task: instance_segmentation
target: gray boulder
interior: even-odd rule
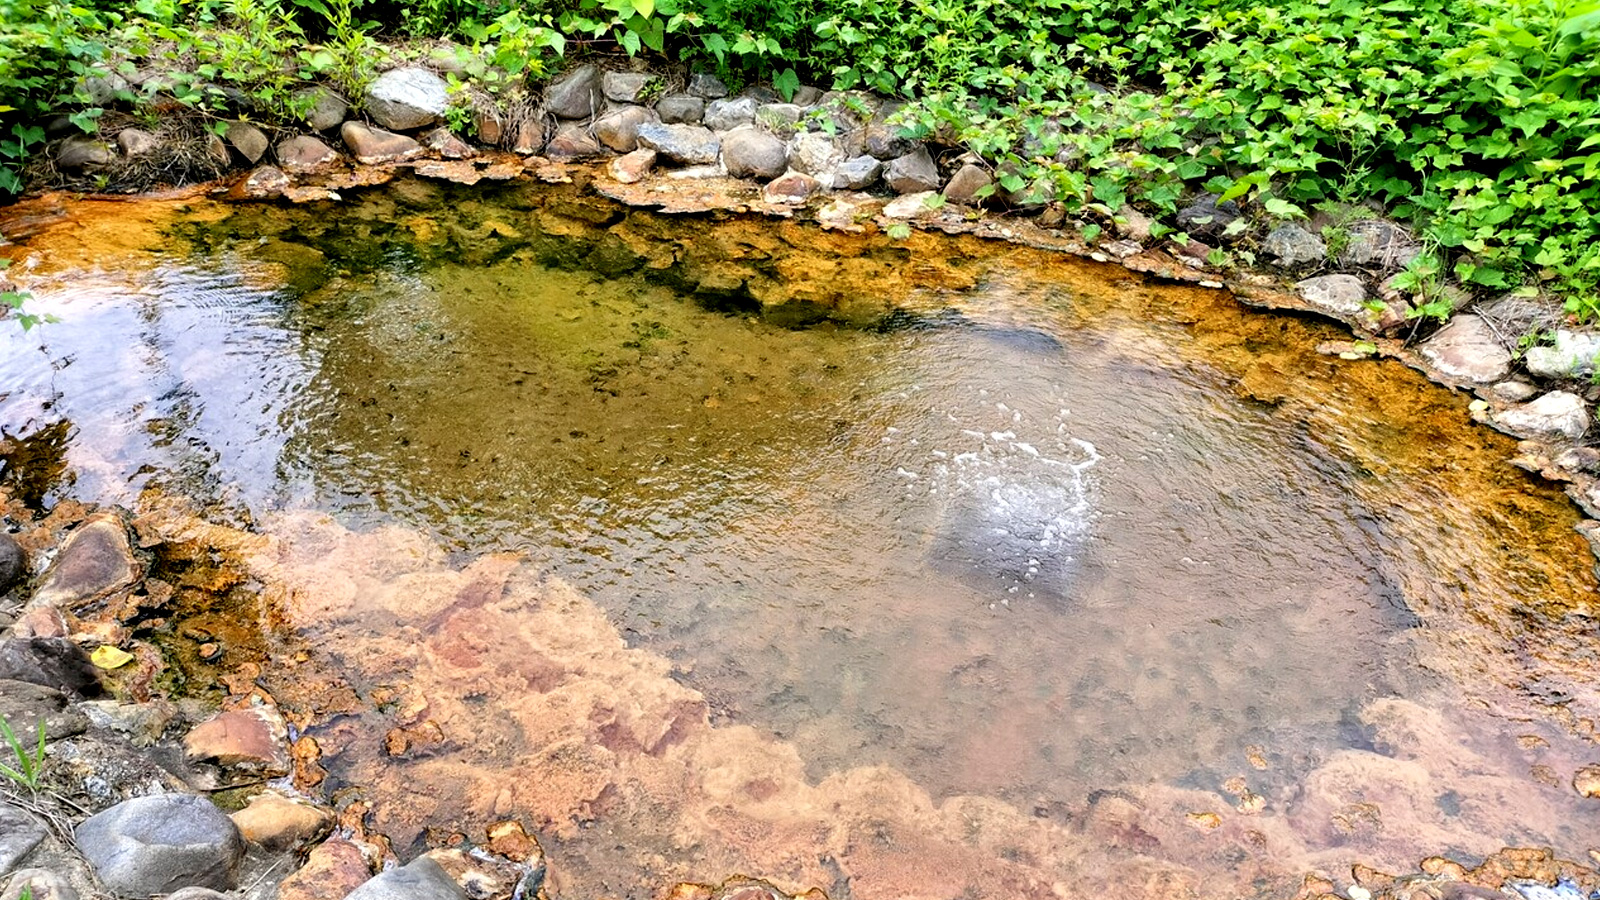
[[[559,118],[573,120],[589,119],[599,110],[604,96],[602,72],[590,63],[577,68],[550,85],[545,94],[543,107],[547,112]]]
[[[1494,416],[1495,423],[1517,435],[1525,437],[1565,437],[1575,441],[1581,439],[1588,429],[1589,415],[1582,398],[1575,394],[1562,391],[1553,391],[1532,401],[1501,412]]]
[[[752,126],[744,126],[734,129],[723,136],[721,150],[723,165],[731,176],[741,178],[773,179],[783,174],[787,170],[788,152],[785,142],[765,130]]]
[[[1268,234],[1261,245],[1264,253],[1273,258],[1279,267],[1292,268],[1321,261],[1326,258],[1327,250],[1323,240],[1295,223],[1280,225]]]
[[[104,141],[85,135],[77,135],[64,139],[56,148],[55,159],[58,167],[67,171],[81,171],[99,169],[111,164],[116,158],[116,154],[112,147]]]
[[[418,68],[399,68],[380,74],[366,89],[365,108],[372,119],[384,128],[401,131],[422,128],[442,120],[449,105],[449,99],[446,82],[430,70]]]
[[[869,187],[879,179],[884,169],[883,163],[875,158],[867,155],[862,155],[844,161],[836,166],[832,172],[833,186],[838,189],[851,190],[862,190]]]
[[[943,193],[949,202],[965,205],[970,205],[980,199],[976,194],[993,183],[990,175],[984,168],[975,164],[969,163],[962,166],[945,185]]]
[[[821,102],[825,92],[820,88],[812,86],[800,86],[790,101],[801,108],[814,106]]]
[[[1490,383],[1504,378],[1510,371],[1512,357],[1488,323],[1476,315],[1462,314],[1453,317],[1446,325],[1420,345],[1419,350],[1444,375],[1477,383]]]
[[[593,127],[594,136],[601,144],[618,153],[627,153],[637,149],[638,129],[644,124],[660,122],[655,112],[645,107],[633,105],[625,105],[609,111],[596,120]]]
[[[246,850],[245,842],[231,819],[202,797],[180,794],[164,794],[130,799],[85,820],[75,831],[75,842],[100,879],[110,889],[120,895],[143,898],[193,886],[229,891],[236,886],[239,865]]]
[[[345,900],[466,900],[465,894],[441,865],[424,855],[404,866],[390,869],[366,881],[346,896]]]
[[[1379,219],[1367,219],[1351,223],[1346,229],[1348,239],[1340,257],[1341,265],[1396,270],[1406,267],[1421,251],[1421,247],[1404,228],[1392,222]]]
[[[348,112],[349,104],[343,97],[330,88],[320,85],[297,92],[294,96],[297,104],[303,104],[306,109],[304,120],[308,127],[316,131],[327,131],[337,127],[343,122]]]
[[[1563,328],[1555,331],[1553,346],[1537,346],[1529,348],[1524,355],[1524,363],[1532,374],[1548,378],[1570,378],[1592,374],[1600,364],[1600,334],[1578,332]]]
[[[141,157],[156,152],[161,146],[161,139],[151,132],[136,128],[126,128],[117,133],[116,142],[123,155],[130,159]]]
[[[27,573],[27,563],[26,554],[13,536],[8,533],[0,532],[0,594],[4,593],[22,581]]]
[[[1221,236],[1225,229],[1241,215],[1238,205],[1232,201],[1220,201],[1219,195],[1205,194],[1178,212],[1176,220],[1179,227],[1192,237],[1204,240],[1213,240]]]
[[[942,185],[938,169],[925,146],[919,146],[915,151],[892,160],[886,165],[883,177],[886,182],[897,192],[903,195],[938,189]]]
[[[602,80],[602,90],[606,99],[620,103],[636,103],[640,95],[655,79],[655,75],[644,73],[606,72]]]
[[[258,163],[270,147],[270,141],[264,132],[255,125],[241,121],[227,123],[223,136],[230,146],[247,162],[252,165]]]
[[[0,877],[11,872],[46,838],[48,833],[44,825],[32,815],[17,807],[0,802]]]
[[[1364,301],[1367,295],[1365,285],[1360,277],[1346,274],[1334,274],[1305,279],[1296,284],[1297,293],[1311,307],[1341,319],[1347,319],[1358,316],[1365,311]]]
[[[888,119],[902,110],[906,104],[898,101],[885,101],[867,124],[864,135],[864,146],[866,153],[880,160],[890,160],[913,152],[917,145],[915,140],[904,135],[900,126],[889,124]]]
[[[846,161],[846,155],[838,142],[827,134],[816,132],[802,132],[797,134],[790,140],[789,151],[791,165],[795,170],[808,174],[820,176],[833,171]]]
[[[677,94],[661,98],[655,105],[655,110],[661,121],[666,124],[696,124],[701,122],[705,109],[705,101],[701,98],[685,94]]]
[[[714,132],[702,126],[683,124],[664,124],[648,123],[639,127],[637,134],[639,146],[654,150],[660,155],[682,165],[708,165],[717,162],[721,141]]]
[[[754,121],[758,105],[754,99],[746,97],[729,100],[714,100],[707,104],[702,119],[703,124],[715,131],[724,132],[743,125],[749,124]]]
[[[688,85],[688,94],[707,100],[719,99],[727,96],[729,92],[727,85],[714,75],[707,73],[695,73],[690,78]]]

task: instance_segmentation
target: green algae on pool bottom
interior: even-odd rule
[[[148,480],[253,512],[323,508],[357,529],[418,528],[464,559],[515,549],[601,603],[630,643],[671,657],[718,725],[751,724],[798,750],[811,780],[879,763],[907,773],[935,797],[990,795],[1020,808],[1069,809],[1115,785],[1156,783],[1213,791],[1235,774],[1248,747],[1266,748],[1276,763],[1251,788],[1285,803],[1343,753],[1370,753],[1372,705],[1394,695],[1443,703],[1454,677],[1499,703],[1502,684],[1572,687],[1572,667],[1503,627],[1540,609],[1580,607],[1593,589],[1565,502],[1504,466],[1499,440],[1468,427],[1459,403],[1396,365],[1341,366],[1312,352],[1322,326],[1240,313],[1214,294],[1117,282],[1042,255],[962,241],[843,239],[789,224],[669,220],[581,202],[559,192],[517,191],[496,201],[375,196],[328,215],[251,208],[186,235],[192,249],[39,295],[63,319],[38,354],[7,354],[8,376],[76,423],[79,491],[124,498]],[[478,697],[481,723],[454,706],[449,763],[397,762],[361,750],[392,724],[370,717],[328,732],[335,778],[374,785],[409,784],[429,764],[445,777],[491,780],[538,745],[539,735],[490,728],[491,710],[511,696]],[[359,691],[381,694],[393,672],[360,660],[418,627],[401,618],[352,629],[304,619],[309,639],[342,660]],[[901,306],[924,312],[872,327],[776,325],[813,318],[833,302],[859,322]],[[457,681],[425,677],[442,662],[415,661],[417,691],[459,691]],[[1313,851],[1366,839],[1309,826]],[[1524,774],[1529,797],[1561,809],[1561,795]],[[426,807],[464,826],[474,803]],[[1441,835],[1496,830],[1471,815]],[[8,425],[46,411],[0,404]],[[1570,646],[1573,630],[1552,619],[1547,634]],[[1576,848],[1572,832],[1537,835]]]

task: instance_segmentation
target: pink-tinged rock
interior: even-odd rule
[[[359,162],[367,165],[410,159],[424,154],[424,149],[418,142],[409,137],[369,127],[359,122],[347,121],[341,128],[341,137],[349,150]]]
[[[244,809],[234,813],[231,817],[245,838],[269,850],[280,851],[292,849],[314,841],[328,833],[334,821],[331,814],[310,804],[292,799],[276,792],[269,791],[255,796]]]
[[[819,190],[821,186],[817,179],[803,173],[790,171],[770,182],[763,189],[763,198],[770,203],[803,203]]]
[[[276,149],[277,157],[281,167],[287,172],[296,173],[307,173],[317,171],[337,161],[339,154],[320,139],[309,135],[303,135],[290,138],[280,143]]]
[[[133,585],[142,573],[133,555],[126,527],[121,518],[114,513],[101,513],[87,519],[67,539],[35,592],[31,606],[72,607],[110,596]]]
[[[637,183],[647,177],[655,164],[657,155],[653,149],[639,149],[613,160],[608,169],[613,178],[625,184]]]
[[[441,127],[430,131],[421,138],[423,146],[445,159],[454,160],[467,159],[477,156],[476,151],[446,128]]]
[[[269,200],[281,197],[290,186],[291,182],[288,175],[278,168],[271,166],[259,166],[234,184],[228,192],[228,197],[233,200]]]
[[[285,774],[289,771],[285,723],[277,712],[263,707],[223,712],[195,727],[184,739],[185,753],[193,761],[213,762],[219,765],[250,767],[277,774]]]
[[[369,879],[371,872],[359,848],[351,842],[337,838],[326,841],[312,850],[304,866],[289,876],[278,886],[278,900],[340,900]]]
[[[566,123],[560,126],[543,151],[547,157],[557,160],[587,158],[602,155],[604,151],[598,142],[585,126],[577,123]]]

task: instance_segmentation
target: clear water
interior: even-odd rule
[[[628,646],[670,661],[639,694],[686,692],[719,742],[745,725],[801,762],[745,802],[884,766],[936,803],[982,798],[1077,835],[1109,858],[1086,869],[1130,890],[1139,879],[1120,857],[1159,856],[1104,811],[1109,790],[1147,810],[1176,802],[1178,835],[1206,833],[1180,817],[1207,795],[1249,807],[1223,785],[1241,773],[1271,807],[1228,833],[1291,877],[1347,851],[1412,859],[1453,848],[1533,837],[1573,851],[1597,815],[1532,777],[1510,742],[1520,728],[1582,755],[1550,718],[1484,726],[1481,767],[1511,773],[1482,788],[1508,816],[1508,783],[1563,823],[1518,836],[1469,817],[1430,832],[1399,811],[1370,839],[1320,821],[1313,784],[1353,758],[1394,758],[1375,710],[1398,697],[1468,722],[1458,685],[1532,711],[1494,605],[1581,604],[1592,588],[1565,504],[1490,458],[1505,445],[1468,429],[1459,403],[1389,363],[1341,367],[1310,349],[1329,332],[1305,323],[1248,316],[1192,291],[1163,292],[951,246],[856,248],[762,245],[763,223],[680,223],[606,210],[552,220],[556,203],[522,197],[406,207],[380,197],[326,214],[248,209],[203,226],[176,223],[118,264],[39,282],[35,307],[63,321],[25,336],[0,330],[0,428],[13,435],[69,419],[74,494],[130,503],[148,486],[183,495],[309,548],[277,575],[337,598],[297,619],[305,636],[372,708],[318,724],[334,786],[357,785],[377,796],[383,826],[405,847],[434,827],[480,828],[497,816],[526,815],[548,831],[572,896],[650,895],[663,879],[753,873],[855,884],[851,897],[901,896],[913,882],[859,848],[805,849],[808,832],[779,815],[755,838],[732,826],[696,831],[723,803],[687,815],[697,788],[669,786],[653,748],[634,759],[613,744],[619,699],[588,700],[595,744],[620,775],[547,797],[494,787],[551,751],[552,710],[523,697],[540,678],[504,679],[540,650],[516,637],[559,580],[599,607]],[[833,284],[845,307],[913,310],[868,328],[824,322],[788,328],[813,295],[767,312],[702,270],[729,260]],[[1134,827],[1186,867],[1207,896],[1247,877],[1225,840],[1192,852],[1148,822]],[[394,692],[415,692],[449,740],[416,760],[376,752],[384,733],[417,724],[383,709]],[[444,574],[516,553],[522,575],[480,597]],[[449,672],[456,614],[473,607],[474,652],[500,661],[469,680]],[[973,861],[956,872],[978,896],[1018,896],[1014,876]],[[622,264],[594,268],[607,234],[636,249]],[[1024,861],[1043,871],[1084,853],[1033,849]],[[675,247],[677,263],[657,267],[638,247],[653,240]],[[1455,460],[1429,446],[1442,433],[1463,443]],[[707,757],[687,750],[674,765],[703,775]],[[305,526],[306,511],[331,514],[334,525]],[[1509,542],[1506,521],[1534,540]]]

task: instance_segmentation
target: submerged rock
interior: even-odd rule
[[[466,900],[466,895],[439,863],[424,855],[404,866],[386,871],[370,879],[347,895],[346,900]]]
[[[448,87],[445,81],[431,71],[420,68],[399,68],[380,74],[366,89],[365,108],[371,118],[384,128],[402,131],[421,128],[441,121],[449,105]]]
[[[1512,357],[1497,335],[1482,318],[1469,314],[1462,314],[1454,317],[1442,328],[1420,345],[1419,352],[1448,377],[1459,378],[1478,383],[1494,382],[1504,377],[1510,370]]]
[[[129,799],[82,822],[74,832],[75,841],[101,881],[117,894],[144,898],[192,885],[230,891],[237,883],[238,866],[245,852],[245,844],[233,821],[204,798],[184,794],[165,794]]]

